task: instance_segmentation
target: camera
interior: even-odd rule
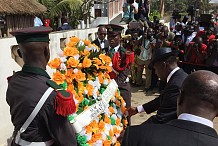
[[[128,5],[129,4],[133,4],[134,2],[134,0],[127,0]]]

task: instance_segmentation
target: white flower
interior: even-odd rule
[[[88,94],[88,90],[85,89],[84,92],[85,96],[86,95]]]
[[[103,144],[102,140],[98,140],[92,145],[95,146],[102,146]]]
[[[112,62],[110,62],[109,66],[113,67],[112,66]]]
[[[85,48],[85,50],[91,51],[90,50],[92,49],[87,46]]]
[[[60,70],[66,70],[67,69],[65,64],[63,63],[61,63],[60,68]]]
[[[107,138],[107,134],[106,136],[105,132],[101,132],[102,136],[102,139],[104,142]]]
[[[61,49],[58,53],[57,51],[57,55],[60,57],[64,57],[64,54],[62,50]]]
[[[87,133],[89,134],[85,134],[87,141],[88,141],[92,139],[92,133]]]
[[[78,73],[78,69],[76,67],[73,71],[75,74]]]
[[[111,117],[115,120],[117,119],[117,117],[114,113]]]
[[[66,57],[60,57],[60,61],[63,63],[67,61]]]
[[[94,82],[94,87],[97,87],[97,89],[101,89],[100,88],[101,85],[98,77],[96,77],[96,80]]]
[[[108,85],[109,84],[108,79],[105,79],[103,83],[104,85]]]
[[[84,42],[80,40],[78,44],[78,46],[84,46]]]
[[[115,136],[112,137],[112,142],[113,144],[117,142],[115,141],[117,141]]]
[[[80,56],[78,53],[77,55],[75,55],[73,56],[75,60],[78,60]]]
[[[80,133],[80,135],[85,135],[86,133],[85,127]]]

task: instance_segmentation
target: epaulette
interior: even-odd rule
[[[65,117],[69,115],[74,113],[76,110],[75,102],[74,101],[73,94],[70,92],[62,89],[58,84],[51,80],[49,80],[45,83],[51,87],[57,92],[55,103],[56,114],[61,115]]]

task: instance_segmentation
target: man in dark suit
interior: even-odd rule
[[[135,126],[130,127],[126,129],[123,141],[121,146],[218,146],[218,136],[216,132],[213,128],[213,122],[214,118],[218,116],[218,75],[212,72],[204,70],[200,70],[193,73],[188,76],[185,80],[183,84],[180,96],[178,99],[178,119],[169,122],[165,124],[147,124]]]
[[[75,113],[75,105],[72,94],[68,92],[61,89],[55,82],[51,81],[49,76],[46,72],[46,66],[48,61],[50,57],[49,42],[49,33],[53,30],[49,27],[41,27],[36,27],[26,28],[12,32],[11,34],[15,36],[20,49],[18,54],[24,59],[24,65],[21,71],[15,73],[12,77],[8,78],[8,87],[6,95],[6,101],[10,107],[11,119],[14,126],[14,132],[13,136],[14,138],[11,145],[14,146],[23,145],[48,146],[75,146],[77,145],[75,133],[71,125],[68,120],[67,115]],[[37,109],[39,110],[37,113]]]
[[[96,45],[100,48],[102,52],[107,53],[108,53],[109,45],[109,43],[107,39],[106,40],[107,31],[105,27],[106,26],[99,26],[97,34],[98,36],[99,37],[92,42],[92,43]]]
[[[144,111],[148,114],[153,113],[151,112],[157,111],[157,114],[149,118],[145,123],[153,123],[162,124],[177,118],[176,112],[177,106],[176,104],[178,95],[179,95],[181,86],[184,80],[187,76],[187,74],[181,69],[177,66],[177,61],[176,57],[178,53],[179,52],[175,51],[168,47],[163,47],[165,48],[161,48],[155,49],[153,55],[152,54],[151,64],[149,64],[150,68],[154,68],[157,75],[161,80],[166,82],[166,85],[164,90],[159,97],[149,102],[137,107],[131,107],[128,111],[129,115],[131,116]]]

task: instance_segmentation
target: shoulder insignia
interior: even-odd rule
[[[67,116],[74,113],[76,110],[75,102],[74,101],[73,94],[70,92],[62,89],[61,86],[60,86],[53,81],[48,79],[47,84],[54,89],[57,93],[55,103],[56,114],[66,117]]]

